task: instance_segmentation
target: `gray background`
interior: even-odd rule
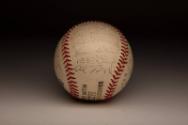
[[[84,125],[127,125],[188,125],[188,50],[188,38],[187,31],[188,13],[187,2],[179,0],[112,0],[39,0],[5,0],[0,2],[0,125],[73,125],[77,124]],[[88,20],[98,20],[105,21],[119,28],[126,36],[133,48],[135,63],[134,71],[131,80],[125,89],[116,97],[106,102],[94,103],[83,102],[72,99],[59,84],[55,76],[53,68],[53,62],[55,47],[63,34],[73,25]]]
[[[82,125],[86,124],[89,125],[115,125],[113,124],[123,125],[127,124],[131,125],[178,125],[188,125],[188,77],[187,62],[188,64],[186,49],[186,40],[181,37],[154,37],[150,38],[134,37],[130,37],[129,40],[132,46],[134,52],[135,64],[133,75],[126,88],[121,93],[111,100],[97,103],[92,103],[84,102],[72,99],[63,89],[59,84],[55,76],[53,68],[53,59],[55,47],[59,38],[20,38],[16,38],[2,39],[1,53],[0,78],[0,124],[5,125],[50,125],[54,124],[59,125],[71,125],[75,124]]]

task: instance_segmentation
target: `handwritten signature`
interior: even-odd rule
[[[112,74],[113,71],[112,71],[114,63],[112,60],[111,62],[104,58],[100,59],[102,58],[81,58],[77,60],[77,64],[74,68],[75,72],[90,73],[90,74],[95,73],[100,73],[104,74],[108,73]]]

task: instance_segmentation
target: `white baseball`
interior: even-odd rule
[[[133,67],[133,56],[131,48],[128,42],[122,33],[117,29],[109,24],[102,22],[94,21],[89,22],[85,22],[77,25],[71,28],[60,40],[56,49],[55,56],[55,63],[54,63],[56,75],[62,84],[66,91],[74,97],[81,99],[88,100],[103,100],[108,99],[112,97],[121,91],[126,85],[131,75]]]

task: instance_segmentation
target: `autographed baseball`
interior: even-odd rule
[[[68,30],[66,34],[61,38],[57,46],[55,54],[55,64],[54,62],[56,76],[60,81],[67,92],[76,98],[86,100],[105,100],[111,98],[121,91],[127,84],[132,72],[133,66],[133,56],[132,51],[130,45],[125,37],[118,29],[111,25],[103,22],[95,21],[91,21],[89,22],[85,22],[77,25]]]

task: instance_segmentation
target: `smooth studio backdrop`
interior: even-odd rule
[[[175,125],[179,124],[184,125],[188,125],[188,73],[187,30],[188,14],[187,3],[182,1],[172,1],[168,0],[164,1],[157,0],[127,1],[121,1],[79,0],[75,1],[71,0],[63,1],[54,0],[52,1],[42,0],[38,1],[32,0],[19,0],[15,1],[8,0],[0,2],[0,124],[5,125],[50,125],[54,124],[59,125],[72,125],[77,124],[84,125],[112,125],[116,124],[121,125],[129,124],[140,125]],[[73,25],[88,20],[99,20],[108,22],[120,29],[125,35],[132,46],[134,54],[135,64],[133,75],[126,88],[115,98],[107,102],[95,103],[89,103],[77,101],[73,99],[63,90],[55,76],[53,66],[54,52],[58,41],[65,32]]]

